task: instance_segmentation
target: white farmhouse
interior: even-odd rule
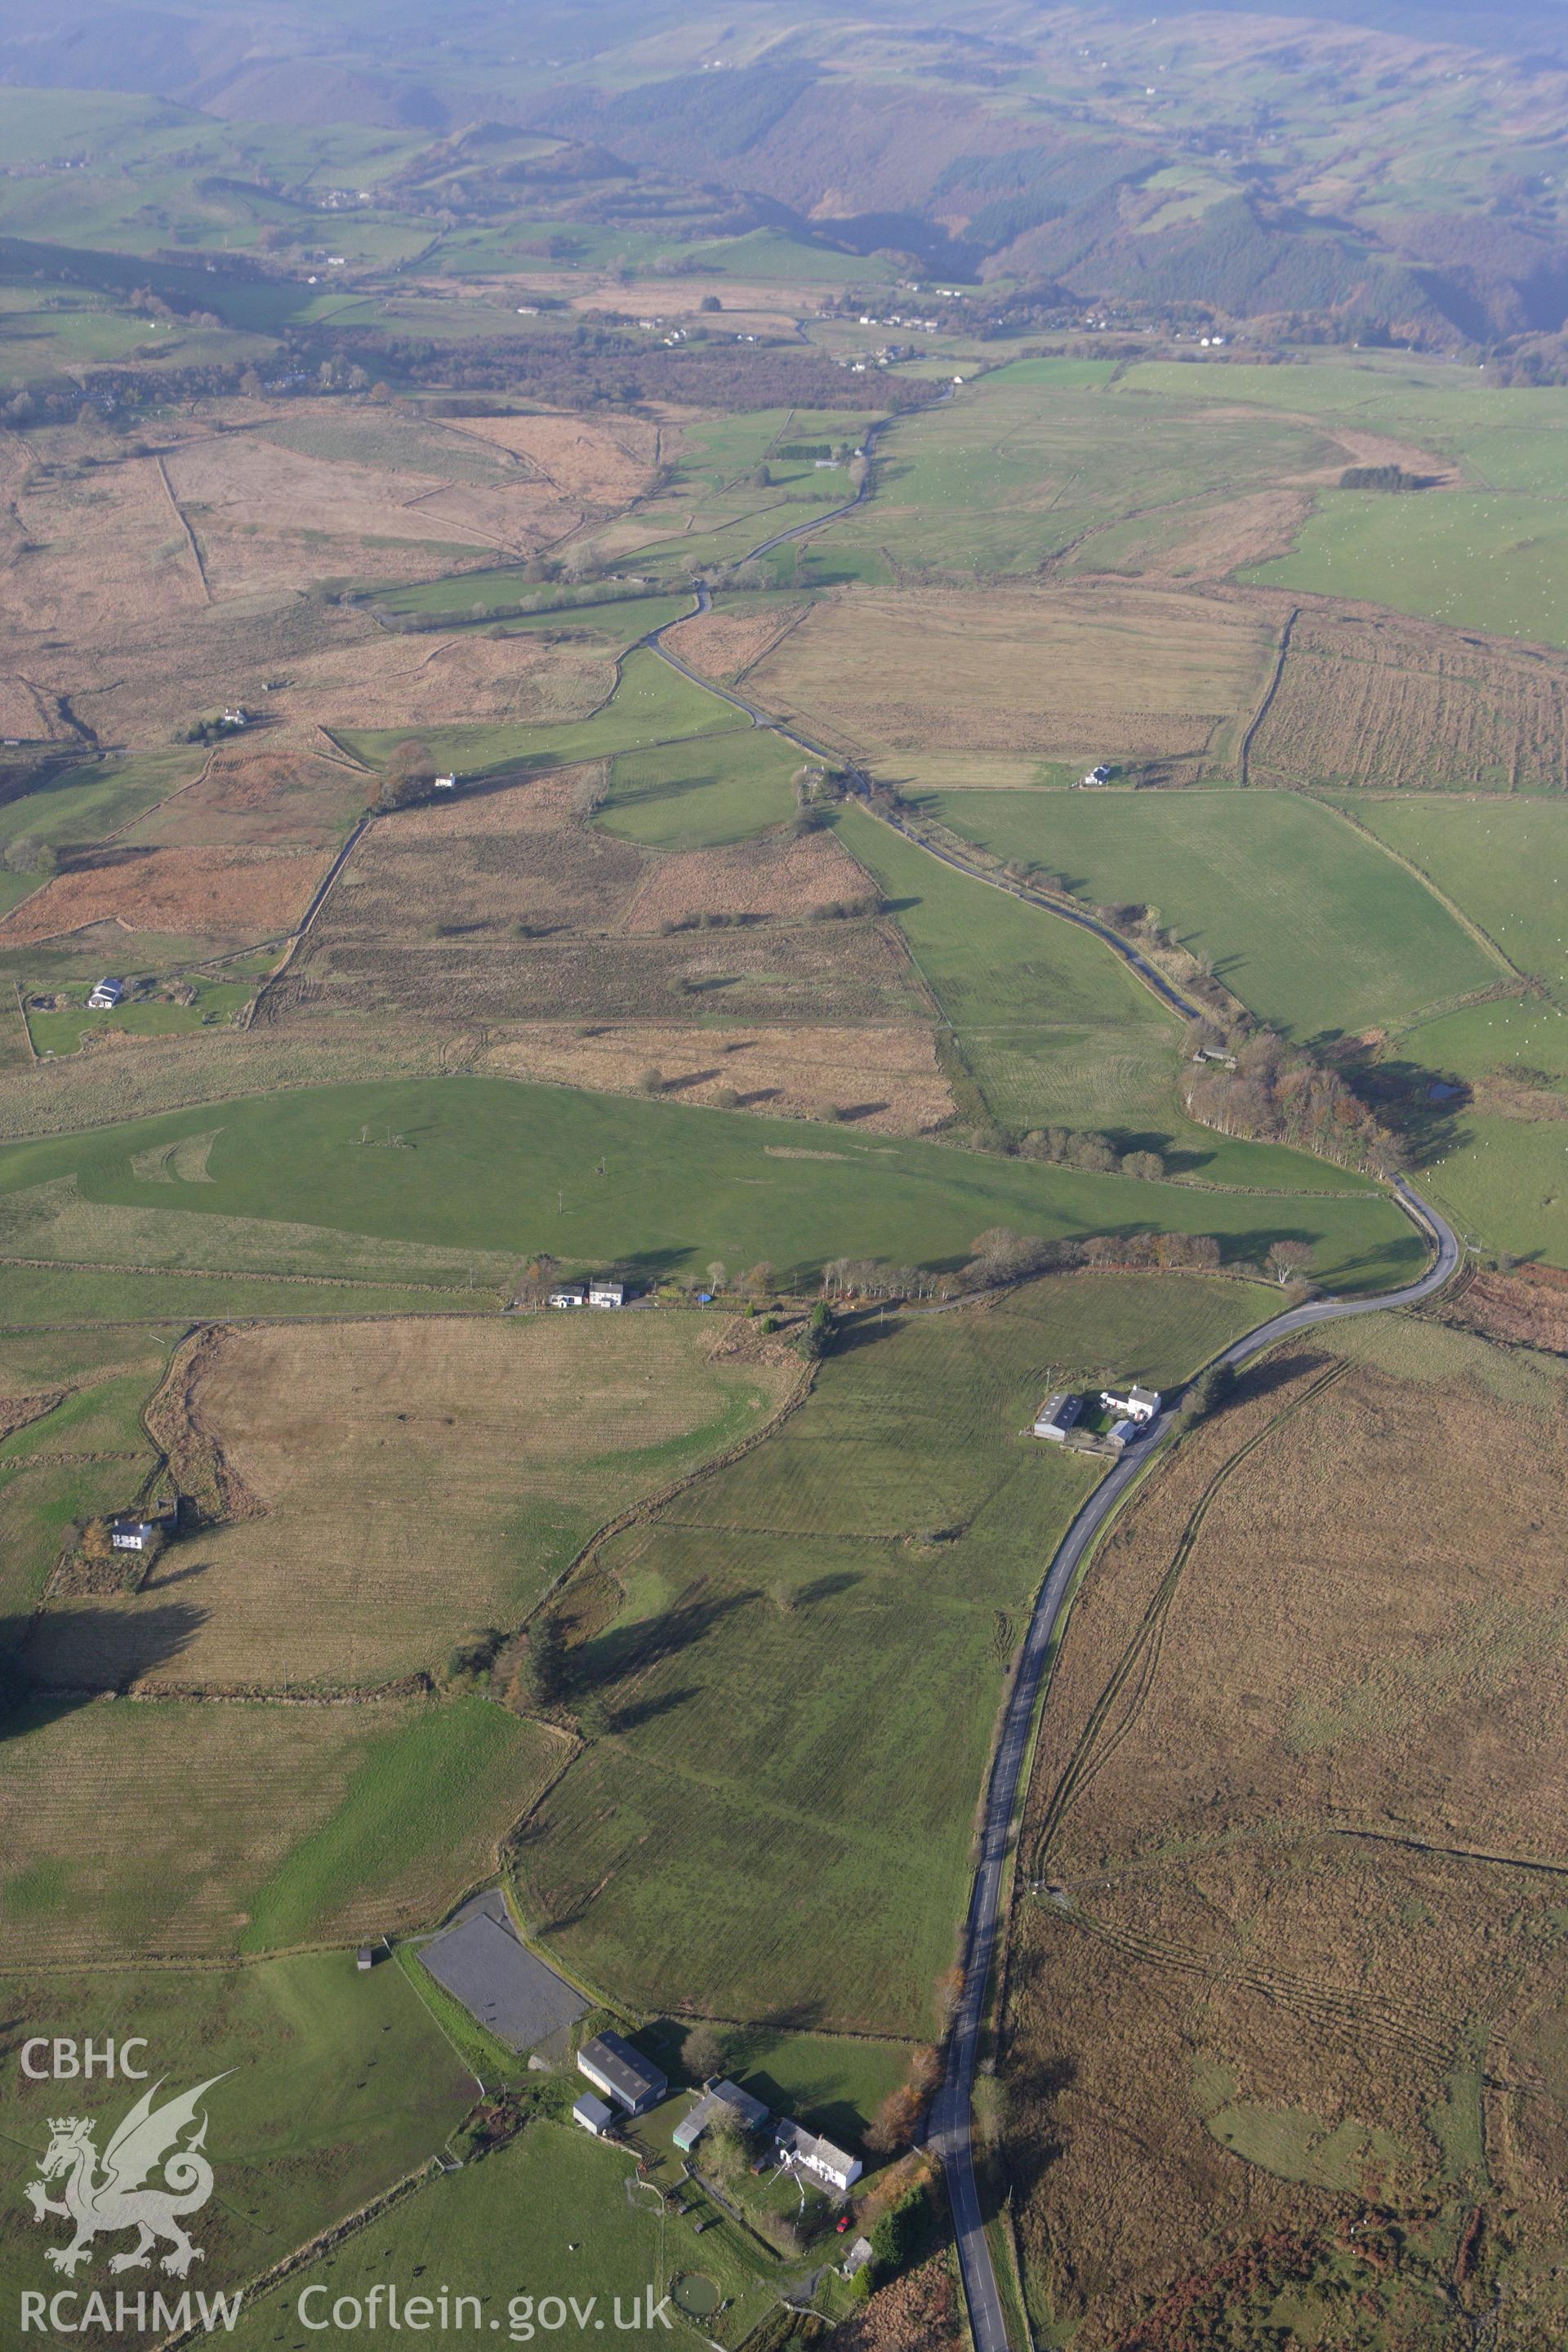
[[[787,2121],[780,2125],[776,2139],[780,2151],[790,2162],[813,2174],[841,2193],[847,2192],[863,2171],[861,2160],[844,2152],[830,2142],[808,2133],[798,2124]]]
[[[1161,1393],[1136,1384],[1119,1391],[1105,1390],[1101,1393],[1100,1402],[1103,1408],[1121,1416],[1136,1426],[1147,1425],[1158,1415],[1162,1402]]]

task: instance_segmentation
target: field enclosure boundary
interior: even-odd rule
[[[210,606],[215,602],[201,551],[193,530],[181,506],[171,483],[163,456],[154,452],[153,463],[171,510],[179,526],[195,564],[205,604]]]
[[[1336,799],[1313,793],[1351,828],[1419,882],[1481,950],[1531,993],[1542,992],[1542,983],[1518,968],[1499,943],[1412,858],[1392,846]],[[1430,1016],[1424,1013],[1406,1024],[1407,1028]],[[1397,797],[1408,799],[1417,795],[1403,794]]]
[[[1301,607],[1298,605],[1291,607],[1281,630],[1272,671],[1265,691],[1243,735],[1237,755],[1238,783],[1243,788],[1249,788],[1249,759],[1254,740],[1266,720],[1276,699],[1283,678],[1292,635]]]

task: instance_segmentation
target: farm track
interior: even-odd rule
[[[1089,914],[987,872],[925,839],[891,817],[880,818],[890,829],[948,866],[1091,933],[1108,946],[1170,1010],[1187,1022],[1200,1018],[1202,1009],[1184,997],[1151,961]],[[767,713],[737,691],[703,677],[661,643],[665,631],[678,625],[670,622],[640,640],[682,676],[746,715],[754,726],[772,731],[814,758],[834,762],[837,754]],[[683,621],[712,609],[707,583],[699,583],[693,614],[679,616]],[[792,538],[806,529],[821,528],[821,523],[799,526],[780,537]]]
[[[1074,1518],[1046,1568],[1006,1700],[984,1798],[981,1854],[961,1942],[962,1994],[950,2029],[946,2072],[926,2126],[926,2142],[944,2167],[974,2352],[1014,2352],[986,2228],[973,2151],[973,2088],[1011,1871],[1013,1830],[1045,1678],[1080,1571],[1125,1494],[1173,1433],[1163,1414],[1131,1454],[1119,1462]],[[1294,1333],[1339,1318],[1415,1304],[1446,1286],[1462,1263],[1461,1246],[1448,1223],[1401,1177],[1392,1188],[1399,1204],[1434,1247],[1433,1260],[1417,1281],[1373,1297],[1319,1302],[1274,1317],[1220,1353],[1217,1364],[1237,1368]],[[973,876],[1098,935],[1174,1013],[1194,1020],[1199,1013],[1152,965],[1095,919],[991,876]],[[685,677],[817,759],[832,755],[737,692],[705,680],[662,645],[662,627],[641,640]],[[856,499],[842,508],[762,541],[742,561],[823,528],[866,502],[873,481],[869,467]],[[958,871],[973,873],[956,857],[907,833],[915,845]],[[696,585],[696,612],[711,608],[706,582]]]
[[[293,960],[360,841],[374,822],[374,814],[366,813],[357,822],[333,858],[289,940],[285,954],[244,1010],[244,1029],[253,1028],[268,994],[276,983],[287,974]]]
[[[1450,2064],[1462,2021],[1437,2018],[1312,1978],[1300,1978],[1280,1970],[1244,1964],[1224,1953],[1206,1953],[1168,1938],[1158,1937],[1112,1925],[1075,1906],[1061,1915],[1131,1959],[1170,1972],[1196,1976],[1233,1990],[1255,1992],[1317,2031],[1340,2035],[1357,2047],[1369,2041],[1441,2070]],[[1483,2077],[1489,2087],[1517,2093],[1531,2086],[1487,2069]]]

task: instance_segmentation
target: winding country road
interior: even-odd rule
[[[1078,1571],[1132,1482],[1174,1432],[1163,1414],[1095,1489],[1073,1520],[1049,1564],[1017,1662],[985,1799],[982,1848],[966,1925],[963,1953],[964,1988],[951,2034],[947,2072],[931,2112],[927,2142],[943,2165],[954,2217],[959,2256],[976,2352],[1018,2352],[1011,2343],[984,2227],[971,2143],[972,2096],[986,1990],[995,1953],[1007,1855],[1034,1716],[1049,1657],[1068,1607]],[[1319,1301],[1285,1311],[1230,1345],[1216,1360],[1237,1368],[1293,1333],[1342,1318],[1416,1304],[1446,1285],[1461,1263],[1460,1244],[1448,1224],[1402,1179],[1393,1187],[1403,1206],[1435,1245],[1433,1261],[1420,1279],[1395,1290],[1363,1298]]]
[[[971,2107],[986,1992],[996,1951],[1008,1854],[1035,1712],[1055,1642],[1067,1615],[1079,1570],[1133,1481],[1175,1433],[1173,1419],[1163,1413],[1095,1490],[1073,1519],[1047,1569],[1018,1657],[986,1788],[981,1848],[960,1955],[964,1986],[951,2029],[946,2072],[928,2121],[926,2143],[943,2166],[975,2352],[1022,2352],[1011,2340],[987,2238],[973,2155]],[[1442,1216],[1402,1177],[1392,1186],[1400,1204],[1433,1246],[1433,1260],[1418,1280],[1390,1292],[1353,1299],[1317,1301],[1281,1312],[1231,1345],[1215,1360],[1237,1368],[1291,1334],[1337,1318],[1414,1305],[1441,1288],[1459,1267],[1460,1242]],[[922,840],[891,817],[882,820],[940,862],[1094,933],[1178,1015],[1194,1020],[1200,1013],[1152,963],[1093,916],[967,864],[955,854]],[[837,757],[740,695],[700,676],[661,643],[670,622],[641,640],[682,675],[811,756],[835,762]],[[854,501],[763,540],[752,556],[825,527],[863,502],[870,489],[869,471]],[[707,612],[712,604],[706,582],[695,583],[696,612]]]

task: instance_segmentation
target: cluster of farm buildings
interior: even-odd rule
[[[1101,1414],[1111,1416],[1110,1427],[1090,1438],[1082,1427],[1089,1401],[1082,1391],[1057,1391],[1048,1396],[1039,1409],[1032,1426],[1035,1437],[1059,1444],[1078,1441],[1119,1453],[1139,1437],[1156,1421],[1163,1402],[1160,1392],[1135,1383],[1100,1391],[1099,1405]]]
[[[558,1284],[549,1292],[548,1302],[552,1308],[567,1309],[579,1307],[618,1308],[626,1303],[627,1286],[621,1279],[606,1276],[595,1276],[584,1281],[569,1280]]]
[[[772,2122],[773,2160],[844,2196],[863,2172],[861,2161],[788,2118],[772,2118],[765,2105],[729,2080],[714,2078],[707,2082],[672,2136],[674,2147],[689,2155],[710,2127],[731,2116],[759,2141],[764,2126]],[[607,2030],[584,2043],[577,2053],[577,2066],[595,2089],[575,2101],[574,2118],[597,2137],[613,2131],[620,2115],[637,2118],[663,2103],[669,2090],[666,2074],[623,2036]]]

